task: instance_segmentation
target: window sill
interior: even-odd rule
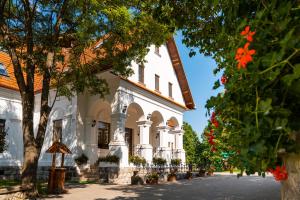
[[[161,92],[159,90],[155,89],[154,91],[157,93],[161,94]]]
[[[161,54],[157,52],[153,52],[158,56],[161,57]]]
[[[138,85],[139,84],[145,87],[147,85],[145,83],[138,81]]]

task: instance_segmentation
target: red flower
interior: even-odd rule
[[[244,46],[243,48],[238,48],[235,58],[238,62],[238,68],[239,70],[242,66],[242,68],[246,68],[246,65],[253,60],[252,57],[253,54],[255,54],[255,50],[249,50],[248,48],[250,44],[248,41]]]
[[[218,128],[219,124],[217,120],[216,119],[212,122],[215,127]]]
[[[216,152],[218,150],[213,146],[211,149],[212,152]]]
[[[286,167],[284,166],[276,166],[275,170],[273,169],[269,169],[269,173],[270,171],[273,175],[276,181],[280,181],[285,180],[288,178],[288,174],[286,170]]]
[[[250,31],[250,26],[246,26],[245,28],[241,33],[241,35],[246,36],[244,37],[248,40],[246,41],[252,42],[253,41],[253,37],[252,37],[256,32],[255,31],[253,32]]]
[[[221,82],[223,85],[227,83],[227,78],[224,74],[221,78]]]

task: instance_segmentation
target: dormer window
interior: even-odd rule
[[[0,63],[0,75],[4,76],[8,76],[8,74],[6,69],[3,63]]]
[[[158,54],[156,55],[161,56],[160,53],[160,47],[159,46],[155,46],[155,52],[154,50],[155,54]]]

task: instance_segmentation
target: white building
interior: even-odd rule
[[[117,155],[120,159],[120,167],[129,167],[128,159],[129,155],[138,155],[144,157],[150,164],[153,157],[162,157],[169,161],[173,158],[179,158],[185,163],[185,153],[183,149],[183,113],[195,107],[178,52],[173,38],[160,47],[151,46],[150,51],[146,57],[147,62],[142,66],[132,62],[132,68],[135,73],[126,80],[107,71],[101,74],[108,82],[110,89],[110,94],[105,99],[85,93],[76,95],[70,100],[64,97],[59,97],[56,102],[50,115],[43,148],[39,162],[39,166],[51,166],[51,155],[44,152],[52,143],[56,136],[70,148],[73,154],[65,157],[65,166],[74,166],[74,158],[84,153],[89,159],[89,164],[95,163],[98,158],[110,154]],[[4,173],[2,169],[7,169],[7,167],[21,166],[23,153],[22,134],[21,124],[22,116],[21,100],[13,73],[13,68],[9,58],[5,53],[0,52],[0,135],[4,129],[8,134],[6,138],[8,146],[7,150],[0,153],[0,175]],[[34,115],[36,129],[39,117],[40,93],[36,91],[36,107]]]

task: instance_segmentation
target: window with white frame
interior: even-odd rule
[[[155,90],[158,91],[159,91],[159,77],[160,79],[159,75],[155,74]]]
[[[144,65],[140,64],[138,67],[138,80],[139,82],[144,84]]]
[[[109,148],[110,136],[109,138],[110,134],[110,124],[105,122],[99,121],[98,124],[98,148],[104,149],[108,149]]]
[[[60,141],[58,142],[62,142],[62,119],[57,119],[59,120],[54,120],[53,123],[53,142]]]
[[[172,83],[169,82],[168,85],[169,97],[173,98],[171,97],[173,97],[172,90]]]

